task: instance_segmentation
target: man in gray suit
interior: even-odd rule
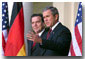
[[[33,32],[29,32],[27,35],[27,38],[28,36],[29,38],[28,39],[28,55],[31,56],[40,56],[42,51],[41,52],[42,48],[40,48],[39,43],[38,43],[31,41],[30,42],[31,36],[30,37],[29,36],[30,33],[31,35],[31,33],[36,35],[40,37],[43,37],[42,33],[43,34],[44,34],[44,30],[45,26],[43,18],[43,15],[41,14],[33,14],[31,17],[30,21],[32,25]],[[44,35],[44,37],[45,37],[45,36]]]

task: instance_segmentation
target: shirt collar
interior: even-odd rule
[[[53,31],[54,29],[60,22],[57,22],[52,28]],[[45,30],[44,28],[38,35],[41,36],[42,34]]]
[[[41,36],[45,29],[44,29],[38,34],[40,38],[40,36]]]
[[[53,31],[54,29],[60,22],[57,22],[52,28]]]

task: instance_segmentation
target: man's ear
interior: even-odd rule
[[[42,27],[45,28],[46,24],[45,26],[45,23],[42,23]]]
[[[57,18],[58,20],[58,15],[56,13],[55,18],[58,22]]]

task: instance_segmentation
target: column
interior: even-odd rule
[[[28,57],[28,46],[27,39],[26,35],[29,30],[32,30],[30,20],[30,18],[33,12],[33,6],[32,2],[23,2],[24,15],[24,34],[25,42],[26,54]]]

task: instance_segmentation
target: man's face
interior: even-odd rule
[[[47,27],[52,27],[56,22],[56,17],[53,16],[51,10],[47,10],[43,12],[44,21]]]
[[[41,32],[42,28],[43,28],[43,24],[40,16],[34,16],[36,17],[32,17],[32,27],[35,33],[37,33]]]

